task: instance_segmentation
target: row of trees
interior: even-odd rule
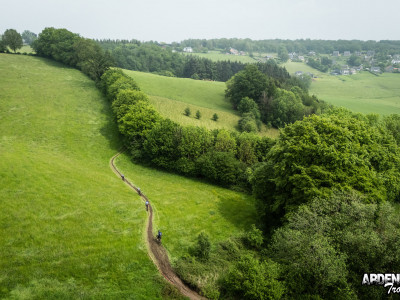
[[[269,138],[261,138],[255,135],[244,133],[240,134],[229,132],[225,130],[216,130],[210,131],[204,128],[192,126],[182,126],[168,119],[162,118],[149,103],[147,97],[138,88],[135,82],[119,70],[109,70],[101,78],[100,86],[111,102],[118,124],[120,132],[124,136],[126,143],[134,158],[139,158],[161,168],[186,175],[206,178],[213,182],[227,186],[236,185],[245,188],[249,188],[246,176],[246,169],[258,161],[262,161],[271,146],[272,142]]]
[[[164,48],[153,42],[141,43],[135,40],[128,41],[99,40],[98,43],[106,50],[110,51],[113,58],[117,66],[121,68],[146,72],[157,73],[161,75],[198,79],[204,79],[220,81],[226,81],[238,72],[244,69],[246,65],[240,62],[232,61],[221,61],[215,62],[208,59],[195,56],[188,56],[173,52],[169,47]],[[258,68],[264,73],[272,77],[282,79],[280,80],[291,78],[286,70],[280,67],[273,61],[269,61],[266,63],[258,63]]]
[[[77,34],[71,32],[66,29],[56,29],[51,27],[49,28],[45,28],[39,35],[37,39],[33,41],[32,46],[38,56],[50,58],[63,63],[69,66],[77,68],[94,80],[98,81],[103,73],[113,64],[110,54],[104,51],[97,43],[90,39],[86,39],[81,37]]]
[[[191,47],[197,49],[215,50],[220,49],[225,49],[232,47],[238,50],[249,52],[278,53],[281,47],[285,48],[289,52],[306,53],[313,51],[322,54],[330,54],[334,51],[341,51],[339,52],[349,51],[353,52],[358,51],[374,51],[377,53],[383,52],[389,54],[396,54],[400,53],[400,41],[388,41],[390,40],[374,41],[346,40],[312,40],[308,39],[290,40],[275,39],[265,40],[237,39],[238,38],[229,39],[224,38],[220,39],[190,39],[182,41],[179,46],[182,47]]]

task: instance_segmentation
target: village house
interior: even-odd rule
[[[231,47],[230,46],[229,53],[229,54],[234,55],[239,55],[239,51]]]
[[[185,47],[183,50],[183,52],[192,53],[193,51],[192,47]]]
[[[344,51],[344,56],[349,57],[347,56],[351,56],[351,52],[349,51]]]
[[[340,55],[339,51],[333,51],[332,56],[339,57],[337,56],[341,56]]]
[[[381,73],[381,68],[379,67],[373,66],[375,67],[371,67],[370,71],[371,69],[371,72],[377,73]]]

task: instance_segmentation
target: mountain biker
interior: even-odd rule
[[[121,174],[121,177],[124,182],[125,180],[125,178],[123,174]]]
[[[162,234],[160,230],[158,230],[157,239],[160,243],[161,241]]]
[[[149,202],[147,199],[145,203],[146,209],[147,212],[148,210]]]
[[[138,194],[141,195],[141,191],[140,188],[137,188]]]

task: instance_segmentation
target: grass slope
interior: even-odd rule
[[[230,130],[237,130],[237,126],[240,116],[237,112],[233,110],[231,105],[225,97],[225,92],[226,86],[224,82],[216,82],[196,80],[184,78],[175,78],[156,75],[154,74],[134,71],[124,70],[124,72],[133,78],[138,84],[143,92],[150,96],[150,101],[163,116],[183,125],[187,125],[202,126],[211,129],[224,128]],[[279,133],[275,128],[268,129],[264,126],[259,134],[267,136],[276,137]],[[186,107],[190,108],[192,113],[192,117],[186,117],[183,113]],[[201,120],[195,119],[195,114],[198,109],[202,115]],[[218,114],[219,118],[217,122],[211,120],[214,113]]]
[[[363,72],[358,74],[349,76],[334,76],[326,75],[315,80],[311,86],[310,92],[322,99],[337,106],[342,106],[350,109],[356,112],[367,113],[376,113],[384,115],[389,114],[400,114],[400,74],[385,73],[378,76],[373,75],[367,72]]]
[[[209,59],[216,62],[217,61],[232,61],[246,63],[253,63],[257,62],[255,59],[249,56],[245,55],[233,55],[222,53],[219,51],[210,51],[207,53],[196,53],[184,54],[187,55],[192,55],[197,56],[203,58]]]
[[[156,299],[175,295],[161,277],[148,256],[144,240],[144,230],[146,215],[143,202],[114,175],[108,165],[109,160],[120,146],[119,139],[110,111],[109,105],[95,88],[94,83],[79,72],[44,59],[17,55],[0,55],[0,154],[0,254],[0,297],[51,299],[97,298],[116,299]],[[205,230],[213,242],[227,238],[248,228],[254,222],[255,210],[252,197],[197,181],[134,164],[125,155],[117,159],[117,165],[130,180],[139,186],[149,196],[155,210],[154,229],[161,228],[164,234],[163,242],[173,260],[184,254],[200,232]]]
[[[161,298],[165,284],[148,256],[142,235],[145,224],[146,214],[138,197],[132,194],[109,169],[108,162],[119,146],[117,130],[110,116],[109,106],[90,80],[76,70],[64,67],[47,60],[26,56],[0,54],[0,179],[0,297],[23,298],[69,299],[76,298],[133,298],[138,299]]]

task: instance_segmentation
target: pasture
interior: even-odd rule
[[[150,298],[161,299],[164,291],[169,289],[148,256],[143,237],[146,215],[139,197],[130,192],[111,171],[108,165],[109,158],[121,147],[117,130],[112,119],[109,105],[91,80],[78,71],[47,60],[28,56],[0,54],[0,154],[0,298],[7,297],[28,299],[125,298],[146,299]]]
[[[164,280],[148,256],[144,236],[146,214],[143,202],[109,169],[109,160],[121,147],[119,134],[111,114],[110,105],[95,87],[94,83],[80,72],[49,60],[26,56],[0,54],[0,151],[2,155],[0,164],[0,297],[22,298],[71,299],[81,298],[110,299],[156,299],[177,297],[174,291]],[[164,232],[163,241],[173,261],[184,254],[200,232],[207,232],[213,243],[244,231],[254,222],[255,214],[254,201],[251,196],[217,187],[197,180],[189,179],[132,163],[127,156],[123,155],[115,161],[119,169],[149,197],[154,209],[154,229],[159,228]]]
[[[392,114],[400,114],[400,74],[384,73],[378,76],[365,71],[361,73],[349,76],[332,76],[327,74],[314,80],[311,85],[310,93],[315,94],[319,98],[328,102],[336,106],[341,106],[356,112],[367,113],[375,113],[383,115]]]
[[[237,111],[233,110],[231,105],[224,95],[226,87],[225,82],[195,80],[186,78],[178,78],[168,77],[147,73],[134,71],[124,70],[124,72],[133,78],[138,84],[142,91],[149,95],[150,101],[163,116],[183,125],[187,125],[202,126],[211,129],[223,128],[235,131],[240,117]],[[280,133],[274,128],[269,129],[263,126],[259,135],[275,137]],[[186,107],[190,107],[192,115],[188,117],[183,114]],[[201,120],[195,119],[195,114],[198,109],[202,115]],[[219,117],[218,121],[210,120],[215,112]]]
[[[207,53],[187,53],[184,55],[191,55],[209,59],[213,61],[228,61],[246,63],[253,63],[257,62],[255,59],[247,55],[234,55],[223,53],[219,51],[210,51]]]

